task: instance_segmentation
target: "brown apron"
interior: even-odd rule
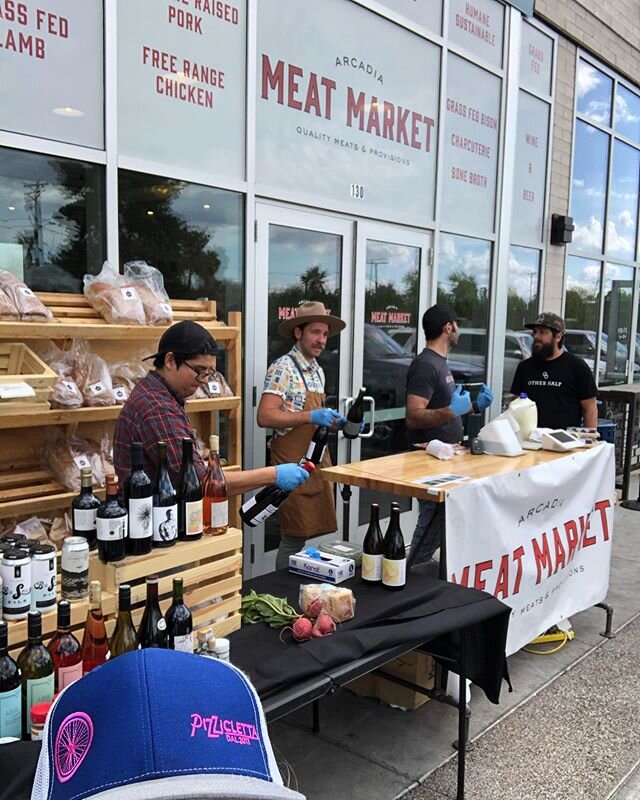
[[[280,507],[279,514],[281,533],[289,536],[307,538],[313,535],[337,531],[337,522],[332,487],[330,483],[322,479],[317,469],[305,483],[293,491]],[[311,423],[290,430],[287,434],[271,438],[271,465],[286,463],[297,463],[306,453],[316,427]],[[290,356],[307,388],[304,412],[324,407],[325,395],[318,392],[309,391],[304,375],[296,359]],[[331,460],[327,448],[321,463],[323,467],[331,467]]]

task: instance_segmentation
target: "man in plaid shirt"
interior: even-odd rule
[[[167,329],[160,340],[157,353],[152,356],[154,369],[136,385],[123,407],[117,420],[114,437],[114,464],[121,487],[131,471],[131,442],[141,442],[143,446],[145,470],[153,480],[158,464],[157,443],[162,440],[167,444],[167,466],[174,487],[180,471],[182,455],[182,438],[197,439],[185,408],[185,401],[196,392],[197,388],[214,377],[218,347],[215,340],[203,326],[191,321],[182,321]],[[304,482],[310,475],[296,464],[288,463],[277,466],[229,473],[225,475],[229,494],[238,494],[270,483],[289,492]],[[194,451],[194,464],[201,481],[206,471],[206,464],[198,452]]]

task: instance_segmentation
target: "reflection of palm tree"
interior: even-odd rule
[[[316,264],[305,271],[300,278],[300,282],[304,289],[304,297],[306,300],[308,296],[314,297],[325,294],[325,283],[327,276],[327,272],[320,269],[320,265]]]

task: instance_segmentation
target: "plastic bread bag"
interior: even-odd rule
[[[1,287],[0,289],[0,320],[9,321],[16,321],[20,319],[19,312],[9,296]]]
[[[63,351],[52,342],[34,343],[34,348],[42,360],[56,372],[58,378],[53,385],[51,400],[51,408],[77,408],[83,406],[83,397],[73,377],[73,359],[70,351]]]
[[[74,367],[74,378],[82,394],[84,405],[90,407],[96,407],[111,406],[115,404],[115,396],[111,379],[106,362],[99,355],[90,352],[87,342],[83,340],[74,340],[70,352]]]
[[[139,380],[145,377],[147,373],[147,369],[140,360],[125,361],[107,365],[111,377],[116,404],[120,404],[126,402],[131,392]]]
[[[47,322],[51,320],[53,316],[51,310],[46,307],[35,294],[26,284],[11,273],[5,270],[0,270],[0,287],[7,296],[19,314],[21,321],[30,321]]]
[[[98,275],[92,275],[86,274],[83,279],[85,297],[92,306],[109,324],[125,324],[144,325],[146,321],[142,300],[135,287],[128,283],[123,277],[114,270],[110,263],[105,261],[101,271]]]
[[[170,325],[173,320],[173,312],[164,285],[163,274],[156,268],[144,261],[132,261],[124,264],[124,280],[136,289],[142,301],[147,324],[154,325]]]
[[[330,615],[335,622],[343,622],[354,617],[356,603],[352,590],[334,585],[313,583],[315,584],[300,584],[299,591],[299,606],[306,615],[314,618],[318,616],[320,611],[324,611]]]
[[[80,491],[80,470],[84,467],[92,467],[94,485],[101,487],[105,485],[105,478],[102,454],[100,447],[97,443],[75,436],[67,438],[58,430],[54,430],[45,440],[42,455],[44,464],[51,472],[56,480],[72,491]]]

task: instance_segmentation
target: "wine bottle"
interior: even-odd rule
[[[0,737],[9,737],[22,738],[22,708],[21,685],[21,675],[17,662],[8,654],[8,624],[4,621],[0,621]]]
[[[178,539],[193,541],[201,538],[203,533],[203,491],[200,480],[193,462],[193,440],[184,438],[182,442],[182,460],[181,469],[178,481]]]
[[[371,504],[370,519],[369,525],[363,543],[361,577],[363,582],[372,584],[381,582],[382,578],[382,563],[384,550],[384,546],[382,534],[379,523],[379,504]]]
[[[34,704],[52,700],[54,693],[54,667],[52,657],[42,641],[42,620],[40,611],[30,611],[28,617],[28,643],[19,655],[17,662],[21,673],[22,685],[22,729],[24,738],[30,738],[30,710]]]
[[[144,469],[143,445],[139,442],[132,442],[131,447],[131,458],[132,470],[126,481],[123,494],[129,517],[129,534],[126,540],[126,552],[131,555],[143,555],[151,552],[152,540],[153,483]]]
[[[211,435],[209,441],[209,458],[207,470],[203,483],[203,522],[205,535],[219,535],[225,533],[228,528],[228,497],[226,481],[220,464],[219,451],[219,435]]]
[[[251,527],[255,527],[273,514],[289,495],[290,493],[273,485],[262,488],[259,492],[244,503],[240,511],[240,515],[244,523]],[[307,461],[303,464],[301,464],[302,468],[311,473],[315,468],[314,463]]]
[[[343,429],[343,434],[346,438],[353,439],[357,438],[360,434],[364,417],[364,397],[366,392],[366,388],[362,386],[355,400],[348,411]]]
[[[60,691],[83,675],[81,646],[79,641],[71,631],[71,606],[67,600],[62,600],[58,603],[57,618],[57,630],[47,646],[52,658],[54,666],[55,690]]]
[[[118,614],[114,631],[111,638],[110,647],[111,659],[120,655],[138,648],[136,631],[133,622],[131,614],[131,587],[127,584],[121,584],[119,587],[118,600]]]
[[[106,475],[106,497],[97,510],[96,516],[98,547],[98,556],[103,563],[115,562],[123,559],[126,554],[126,541],[128,529],[128,515],[126,510],[120,503],[118,499],[118,480],[116,475]]]
[[[166,648],[166,623],[161,612],[158,600],[158,590],[159,578],[156,574],[146,577],[146,603],[137,636],[137,642],[141,648]]]
[[[91,581],[89,588],[89,608],[82,643],[83,676],[96,667],[106,662],[109,652],[109,643],[106,631],[101,605],[101,585],[99,581]]]
[[[176,543],[178,530],[177,525],[177,495],[170,478],[167,466],[167,443],[158,441],[158,468],[153,495],[153,547],[167,547],[172,546]]]
[[[387,589],[400,590],[406,586],[406,547],[399,523],[400,509],[398,505],[392,504],[389,524],[384,538],[382,568],[382,583]]]
[[[82,536],[88,540],[91,550],[95,550],[97,546],[96,512],[100,504],[99,498],[93,493],[92,482],[92,467],[82,467],[80,471],[81,479],[81,487],[80,494],[72,500],[71,509],[73,536]]]
[[[194,649],[193,636],[193,624],[191,611],[184,602],[183,595],[183,580],[179,578],[173,578],[173,600],[165,616],[166,625],[167,643],[168,648],[179,651],[193,653]]]
[[[313,436],[310,442],[305,456],[306,460],[311,462],[315,465],[320,464],[325,454],[329,431],[327,426],[318,426],[314,432]]]

